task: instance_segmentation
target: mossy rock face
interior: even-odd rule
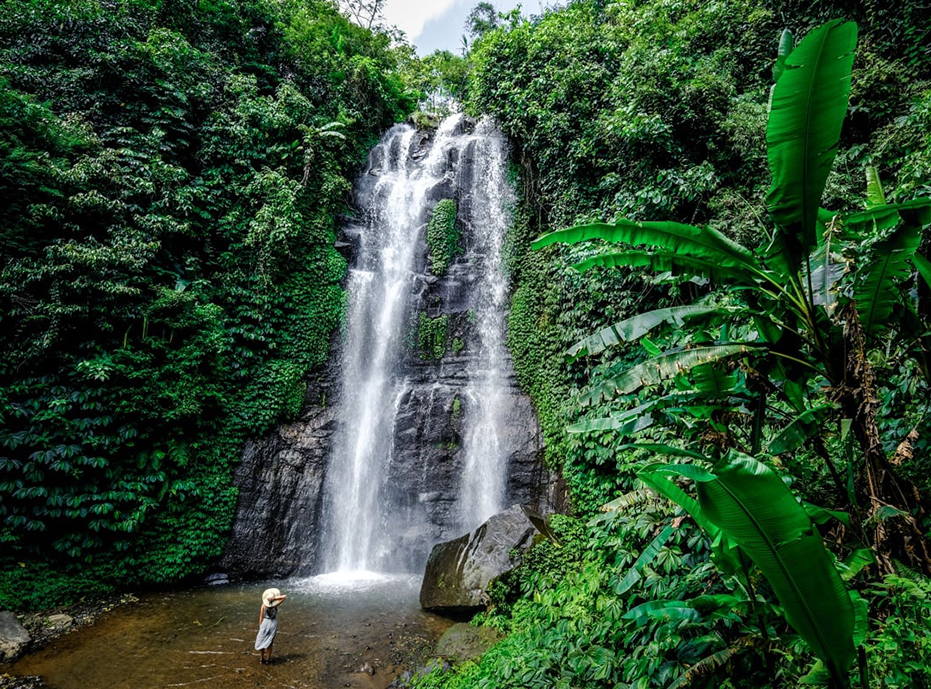
[[[431,263],[431,269],[434,275],[441,276],[445,274],[453,258],[462,252],[460,232],[456,224],[457,212],[457,204],[451,199],[443,199],[437,203],[428,226],[427,235],[427,243],[430,251]]]
[[[501,633],[494,629],[487,627],[479,627],[466,623],[456,623],[442,635],[437,644],[436,655],[453,661],[460,662],[477,658],[484,654],[489,648],[502,638]]]

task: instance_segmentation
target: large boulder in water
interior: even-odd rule
[[[538,532],[521,506],[516,505],[492,517],[473,532],[447,542],[436,545],[429,556],[420,594],[420,604],[425,609],[458,613],[475,611],[487,605],[485,593],[490,582],[519,565],[520,553],[531,545],[533,537]]]

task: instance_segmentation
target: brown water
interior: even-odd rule
[[[45,648],[1,669],[15,676],[41,675],[53,689],[151,689],[167,687],[192,687],[196,689],[255,687],[285,687],[305,689],[336,689],[340,687],[383,689],[404,669],[400,664],[428,648],[452,622],[421,611],[417,599],[419,578],[372,575],[351,579],[336,574],[308,579],[142,595],[139,602],[107,614],[94,625],[63,636]],[[274,585],[289,596],[281,608],[272,664],[260,665],[253,647],[258,625],[261,592]],[[374,675],[360,671],[366,663],[374,669]]]

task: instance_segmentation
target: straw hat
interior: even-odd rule
[[[281,595],[279,589],[275,588],[269,588],[263,592],[262,597],[263,604],[267,607],[273,607],[278,605],[282,602],[279,600],[274,601],[270,600]]]

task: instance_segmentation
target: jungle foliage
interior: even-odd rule
[[[508,265],[514,288],[508,338],[520,384],[530,392],[544,428],[549,459],[568,481],[576,518],[559,520],[562,547],[543,540],[519,569],[497,582],[493,606],[476,621],[503,629],[509,636],[478,661],[418,679],[422,687],[792,687],[808,684],[915,687],[931,682],[931,665],[919,655],[931,630],[927,619],[928,455],[927,283],[928,219],[922,199],[931,195],[931,58],[920,3],[581,1],[531,20],[514,17],[476,42],[471,58],[469,108],[495,115],[514,143],[522,203],[508,239]],[[836,57],[808,73],[823,121],[809,121],[809,152],[786,132],[806,117],[789,91],[822,49]],[[557,230],[539,246],[563,239],[574,244],[530,252],[533,239]]]
[[[302,407],[305,374],[328,356],[331,333],[342,319],[345,260],[334,250],[335,219],[345,210],[354,171],[382,130],[411,111],[421,95],[408,90],[398,68],[405,56],[384,32],[364,30],[347,20],[329,0],[97,1],[16,0],[0,6],[0,435],[0,607],[51,605],[114,585],[171,581],[198,572],[221,551],[236,504],[231,475],[245,437],[255,437]]]

